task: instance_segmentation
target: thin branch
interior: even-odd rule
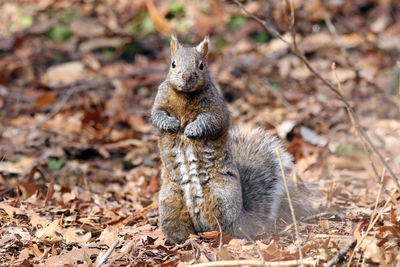
[[[374,219],[378,205],[381,194],[384,186],[383,181],[385,174],[385,169],[383,169],[381,178],[380,183],[380,187],[376,199],[373,212],[372,212],[369,224],[369,226],[371,225]]]
[[[242,3],[237,0],[233,0],[242,10],[246,15],[246,16],[250,17],[255,20],[259,23],[263,25],[265,29],[269,32],[275,37],[279,39],[285,43],[286,44],[290,46],[292,45],[290,42],[283,38],[283,37],[274,27],[270,25],[265,21],[261,19],[255,15],[247,11]]]
[[[116,239],[114,243],[112,245],[101,258],[97,264],[96,263],[95,267],[99,267],[104,264],[107,260],[108,258],[119,243],[120,242],[119,239]]]
[[[221,251],[223,239],[223,235],[221,226],[218,219],[217,218],[213,212],[212,214],[217,223],[219,229],[220,237],[219,251]]]
[[[296,46],[292,43],[284,39],[282,35],[271,26],[262,19],[251,13],[247,11],[243,4],[237,0],[233,0],[241,9],[245,14],[247,16],[255,20],[259,23],[272,35],[282,41],[289,46],[291,52],[303,62],[309,71],[326,85],[339,99],[345,106],[353,117],[356,130],[360,132],[361,135],[370,148],[378,157],[381,162],[389,173],[399,192],[400,192],[400,184],[395,174],[392,169],[373,143],[361,125],[358,117],[350,104],[340,92],[338,88],[325,78],[315,69],[304,55],[303,53],[298,50]]]
[[[294,50],[297,50],[297,46],[296,35],[294,24],[295,26],[295,20],[294,7],[293,0],[286,0],[286,4],[290,6],[290,21],[289,28],[291,33],[292,39],[292,43],[294,47]],[[286,15],[286,12],[285,13]]]
[[[229,267],[236,266],[260,266],[261,262],[262,261],[250,260],[228,260],[226,261],[218,261],[203,263],[191,265],[193,267],[206,267],[231,266]],[[281,267],[298,266],[299,263],[298,260],[291,260],[287,261],[266,262],[265,265],[271,267]],[[307,258],[309,259],[304,259],[303,263],[308,266],[315,266],[317,262],[318,261],[311,259],[313,258]]]
[[[356,126],[356,125],[353,114],[352,114],[348,108],[346,108],[348,114],[350,118],[353,125],[357,131],[356,131],[362,145],[363,149],[367,155],[376,177],[378,182],[379,182],[379,177],[377,169],[372,159],[372,156],[370,151],[365,141],[360,132]],[[344,91],[341,85],[341,83],[337,74],[336,69],[336,65],[334,61],[331,66],[333,72],[340,92],[343,97],[344,95]]]
[[[326,267],[330,267],[334,266],[337,262],[342,261],[347,252],[353,247],[357,240],[354,236],[353,238],[351,238],[343,249],[339,250],[339,252],[327,263]]]
[[[285,189],[287,196],[290,209],[292,217],[296,235],[297,242],[294,243],[300,242],[300,239],[297,224],[296,218],[294,210],[292,203],[291,197],[289,191],[283,166],[279,149],[275,149],[277,150],[275,151],[279,161],[281,171]],[[305,266],[303,264],[303,257],[301,248],[299,244],[297,244],[297,248],[298,247],[301,264],[301,266]]]
[[[396,189],[394,189],[386,201],[384,205],[378,214],[375,218],[372,223],[370,223],[366,231],[360,240],[357,244],[353,251],[351,255],[348,263],[347,266],[351,266],[351,263],[355,253],[361,245],[365,239],[368,235],[371,230],[378,220],[382,215],[385,209],[389,203],[392,199],[392,197],[396,191]]]

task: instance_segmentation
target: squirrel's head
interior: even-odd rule
[[[169,82],[174,89],[181,92],[194,92],[203,88],[206,83],[208,76],[207,56],[208,52],[209,40],[208,36],[199,44],[194,47],[185,47],[180,44],[176,36],[172,35],[171,42],[171,61],[169,73]]]

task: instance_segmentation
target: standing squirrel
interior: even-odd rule
[[[276,229],[276,225],[283,221],[288,223],[292,221],[284,187],[279,160],[276,155],[276,149],[280,150],[281,160],[286,175],[294,169],[291,156],[283,148],[277,139],[260,129],[246,130],[238,127],[231,129],[230,114],[221,95],[212,82],[210,76],[207,61],[209,42],[208,36],[197,47],[186,47],[180,44],[175,36],[171,37],[171,65],[166,79],[159,87],[152,110],[152,123],[159,135],[159,146],[162,164],[161,176],[163,181],[159,195],[159,208],[161,228],[168,240],[177,243],[182,243],[193,233],[212,231],[218,231],[220,225],[224,234],[240,238],[257,235],[269,230]],[[304,202],[305,196],[299,193],[292,181],[289,185],[296,216],[306,216],[312,214],[312,209]]]

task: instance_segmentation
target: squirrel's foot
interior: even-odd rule
[[[164,214],[160,212],[160,224],[162,231],[167,239],[174,243],[182,243],[188,239],[190,234],[193,234],[194,232],[193,226],[191,221],[189,221],[188,213],[175,214],[172,212]]]

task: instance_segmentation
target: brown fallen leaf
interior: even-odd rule
[[[198,233],[199,236],[203,238],[212,239],[216,238],[218,237],[220,233],[217,231],[209,231],[211,232]]]
[[[85,68],[82,62],[76,61],[64,63],[53,66],[47,69],[46,73],[42,77],[42,83],[49,87],[51,87],[63,85],[67,85],[75,82],[81,80],[86,77],[85,74]]]
[[[258,246],[259,246],[261,251],[264,258],[264,259],[269,261],[275,259],[280,258],[283,256],[282,251],[280,251],[279,247],[276,241],[274,240],[272,240],[267,246],[259,241],[257,241]]]
[[[56,230],[59,226],[59,221],[60,220],[56,219],[44,228],[39,230],[36,234],[36,238],[43,240],[48,240],[51,242],[60,241],[60,240],[56,234]]]
[[[56,94],[52,92],[43,92],[41,96],[37,99],[35,104],[33,108],[33,109],[37,111],[42,109],[56,100],[57,94]]]
[[[60,230],[56,232],[58,232],[63,236],[67,244],[78,244],[80,245],[85,244],[90,240],[92,236],[91,232],[87,232],[85,234],[84,231],[82,229],[74,227],[69,227],[71,228],[63,228]]]
[[[44,261],[45,266],[60,266],[61,262],[63,266],[77,266],[79,262],[80,263],[86,263],[89,267],[91,263],[92,262],[87,262],[87,257],[97,256],[98,255],[100,251],[99,249],[83,247],[78,249],[74,247],[71,251],[65,252],[65,251],[59,255],[51,257]]]
[[[118,237],[118,232],[115,228],[111,226],[107,226],[102,232],[98,239],[99,240],[99,244],[105,244],[110,247],[112,246],[112,245]]]
[[[169,22],[157,9],[154,4],[152,0],[145,0],[145,3],[151,18],[153,22],[156,29],[160,32],[165,35],[170,35],[172,31],[172,28]]]
[[[5,203],[0,203],[0,209],[3,209],[7,214],[10,218],[14,218],[16,216],[14,215],[25,214],[25,212],[18,208],[13,207]]]

